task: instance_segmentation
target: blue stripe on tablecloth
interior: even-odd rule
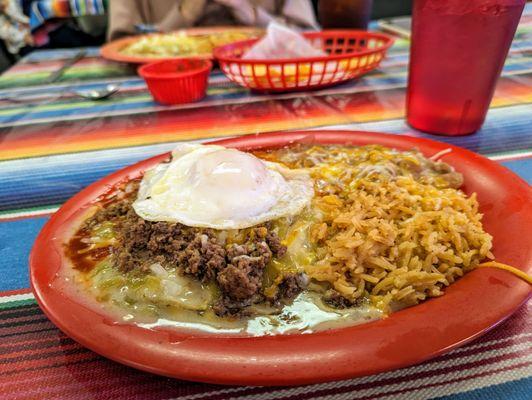
[[[7,125],[24,121],[29,121],[42,119],[55,118],[60,120],[68,116],[78,116],[85,113],[89,113],[92,115],[99,115],[103,117],[103,113],[112,113],[118,111],[124,111],[121,114],[125,115],[136,109],[149,107],[153,109],[156,105],[153,101],[149,100],[150,101],[141,101],[133,103],[119,103],[105,104],[101,105],[96,103],[90,107],[80,108],[61,108],[56,110],[46,111],[31,111],[31,107],[28,111],[0,117],[0,124]]]
[[[513,381],[507,382],[500,384],[456,394],[434,398],[434,400],[495,400],[501,399],[508,400],[530,400],[532,396],[532,377],[531,377]]]
[[[28,259],[32,245],[38,233],[48,218],[44,217],[38,217],[14,221],[0,221],[0,271],[2,271],[2,276],[0,280],[0,291],[29,288]]]
[[[175,144],[167,143],[166,144],[74,154],[68,154],[11,161],[0,162],[0,210],[16,209],[63,203],[67,199],[89,184],[114,171],[141,160],[171,150]]]
[[[405,119],[399,119],[380,121],[345,124],[326,127],[326,129],[339,129],[362,130],[381,132],[393,134],[406,134],[418,137],[422,137],[463,147],[481,154],[488,155],[518,151],[532,150],[532,128],[530,116],[532,115],[532,104],[524,104],[515,106],[499,108],[489,110],[487,118],[481,130],[472,135],[459,137],[450,137],[425,134],[415,130],[406,124]]]
[[[515,160],[502,162],[501,164],[508,168],[514,172],[530,184],[532,184],[532,158],[528,158],[526,159]]]
[[[0,291],[13,290],[27,288],[29,284],[28,277],[28,255],[35,239],[48,217],[30,217],[14,221],[0,221],[0,269],[3,274],[0,284]],[[37,186],[42,190],[34,192],[35,204],[45,204],[40,202],[45,201],[47,205],[50,198],[58,202],[63,201],[77,192],[80,188],[80,182],[70,181],[67,177],[72,173],[66,170],[63,177],[55,177],[64,183],[52,184],[53,179],[48,179]],[[525,173],[522,177],[532,183],[532,159],[504,162],[503,164],[518,174]],[[81,183],[87,184],[90,179],[95,180],[120,167],[115,163],[113,168],[90,171]],[[154,155],[160,153],[165,150],[161,147],[150,149]],[[140,150],[136,155],[137,159],[145,158]],[[50,195],[50,192],[60,192],[61,196]],[[37,179],[33,178],[33,182],[41,182],[42,176]],[[16,196],[9,201],[17,203]],[[61,168],[68,166],[69,160]],[[13,241],[13,237],[18,238]]]

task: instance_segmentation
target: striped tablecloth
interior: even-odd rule
[[[72,17],[77,17],[91,15],[105,15],[108,5],[108,0],[37,0],[32,2],[29,10],[30,26],[31,30],[35,30],[47,21],[53,19],[60,19]]]
[[[73,342],[51,324],[38,308],[29,290],[27,259],[33,240],[50,215],[68,198],[90,183],[128,164],[171,149],[178,140],[197,140],[278,130],[337,128],[380,131],[396,134],[429,137],[408,127],[403,120],[408,42],[399,40],[380,69],[354,82],[317,92],[279,95],[254,95],[230,83],[219,72],[211,75],[208,97],[200,103],[183,106],[163,107],[153,103],[144,84],[130,67],[99,59],[97,49],[90,49],[87,57],[68,70],[59,84],[43,85],[43,78],[60,66],[64,58],[73,55],[72,51],[34,52],[0,78],[0,245],[0,399],[73,399],[148,398],[211,399],[374,399],[379,398],[404,399],[446,398],[453,399],[530,399],[532,395],[532,309],[527,304],[505,323],[474,342],[436,359],[408,368],[372,376],[338,382],[289,388],[225,387],[177,381],[140,372],[105,359]],[[484,128],[474,135],[459,138],[431,137],[476,151],[505,165],[528,181],[532,181],[532,9],[529,5],[521,23]],[[96,102],[85,101],[71,94],[73,89],[102,87],[109,83],[119,83],[122,91],[108,101]]]

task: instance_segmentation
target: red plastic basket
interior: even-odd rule
[[[156,101],[162,104],[178,104],[192,102],[202,99],[206,94],[207,84],[209,73],[212,68],[212,62],[208,60],[194,59],[178,59],[176,60],[166,60],[147,64],[139,68],[139,73],[145,80],[149,90]]]
[[[272,92],[276,91],[282,92],[324,87],[343,82],[361,75],[376,68],[384,57],[386,51],[394,42],[393,38],[384,34],[365,31],[347,30],[328,30],[319,32],[311,32],[302,34],[315,46],[322,48],[329,56],[302,58],[267,60],[253,59],[242,60],[241,57],[258,39],[245,40],[218,47],[214,51],[214,55],[222,70],[229,79],[245,87],[255,90]]]

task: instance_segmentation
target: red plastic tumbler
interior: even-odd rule
[[[449,136],[471,134],[482,126],[493,95],[497,79],[500,74],[526,1],[522,0],[414,0],[411,51],[407,100],[407,120],[410,125],[422,131]]]

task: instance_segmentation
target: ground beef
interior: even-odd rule
[[[243,244],[233,244],[228,247],[226,255],[227,263],[217,276],[217,281],[219,286],[223,293],[232,300],[239,301],[246,300],[259,292],[262,286],[262,279],[265,268],[273,256],[273,252],[270,246],[271,241],[267,240],[269,235],[262,235],[265,228],[256,228],[251,233],[247,242]],[[276,247],[273,243],[271,247]]]
[[[264,270],[273,257],[281,257],[286,251],[286,247],[282,245],[277,235],[270,231],[264,226],[250,230],[247,241],[242,244],[233,244],[228,246],[226,250],[226,265],[218,274],[216,279],[222,293],[222,297],[216,304],[214,308],[218,315],[234,315],[251,304],[264,300],[261,292]]]
[[[286,275],[278,286],[277,299],[281,299],[290,300],[294,299],[297,295],[307,287],[309,278],[306,274],[302,273],[291,273]]]
[[[335,290],[328,290],[322,298],[324,302],[334,308],[342,309],[349,308],[355,305],[355,303],[347,299]]]
[[[272,232],[268,232],[267,236],[266,237],[266,241],[269,247],[273,254],[274,254],[278,257],[282,257],[286,252],[287,248],[286,246],[282,244],[280,239],[276,234]]]
[[[260,295],[256,295],[245,300],[239,301],[233,300],[227,296],[222,296],[215,302],[213,306],[213,310],[215,314],[222,317],[226,316],[239,317],[249,315],[247,308],[253,304],[263,301],[263,297]]]
[[[268,227],[264,226],[248,229],[243,244],[227,244],[221,242],[216,232],[210,229],[188,227],[177,223],[156,222],[146,221],[137,215],[131,205],[134,196],[122,196],[122,199],[108,204],[87,221],[86,226],[91,227],[101,222],[113,220],[117,229],[118,243],[114,248],[112,254],[116,266],[123,272],[135,271],[146,272],[153,263],[182,268],[183,272],[205,282],[216,282],[222,295],[213,308],[218,315],[231,315],[242,314],[243,310],[250,305],[263,300],[262,285],[264,270],[273,257],[280,257],[286,252],[286,248],[275,233]],[[289,277],[282,284],[282,292],[290,298],[298,285],[295,278]]]
[[[85,221],[83,228],[91,229],[98,224],[108,221],[113,220],[126,214],[130,208],[130,201],[126,200],[121,200],[111,204],[105,208],[101,209],[93,216]]]
[[[91,218],[87,219],[81,229],[90,229],[103,222],[110,221],[115,221],[125,216],[131,208],[131,204],[138,191],[140,184],[140,178],[138,178],[121,184],[118,189],[109,196],[102,199],[101,204],[103,207],[98,210]]]
[[[218,241],[213,230],[188,227],[181,224],[174,224],[163,222],[150,222],[138,217],[132,208],[130,207],[124,219],[119,222],[119,244],[116,250],[116,264],[119,269],[125,272],[137,269],[146,270],[153,262],[159,262],[164,265],[181,266],[186,274],[192,275],[205,282],[214,279],[218,271],[225,266],[225,249]]]

